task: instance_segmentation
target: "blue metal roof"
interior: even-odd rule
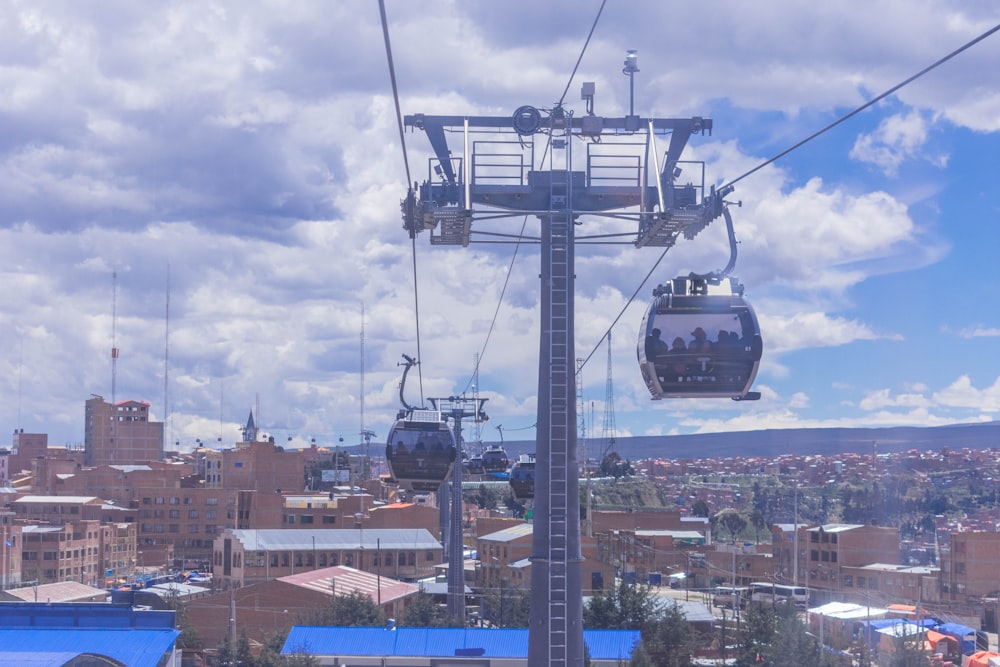
[[[471,651],[486,658],[527,658],[528,629],[448,628],[397,628],[393,629],[362,627],[294,626],[291,630],[282,650],[283,655],[303,651],[310,655],[337,656],[452,657],[461,653]],[[593,660],[630,660],[633,648],[641,638],[639,630],[584,630],[584,641]]]
[[[0,664],[37,665],[66,664],[65,656],[71,653],[70,657],[85,653],[106,656],[131,667],[156,667],[165,655],[173,651],[175,641],[180,632],[175,630],[100,629],[86,628],[23,628],[0,628]],[[50,660],[62,660],[62,662],[50,662]],[[16,658],[11,654],[18,654]]]

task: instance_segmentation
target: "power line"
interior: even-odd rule
[[[988,37],[1000,29],[1000,23],[962,46],[864,104],[778,154],[736,178],[719,189],[724,189],[733,185],[779,159],[873,105],[946,62]]]
[[[392,91],[408,190],[413,187],[406,148],[404,126],[392,53],[384,0],[379,0],[379,9]],[[414,291],[414,310],[417,352],[416,359],[422,359],[421,348],[418,279],[416,244],[415,235],[411,236],[411,250]],[[424,402],[424,394],[422,380],[422,369],[418,364],[418,381],[421,406]]]
[[[580,54],[573,69],[565,88],[558,102],[557,106],[561,106],[565,98],[582,59],[589,45],[592,36],[596,28],[604,8],[607,0],[602,0],[602,2],[584,44]]]
[[[733,185],[786,155],[890,95],[1000,30],[1000,24],[998,24],[927,67],[879,95],[868,102],[778,154],[748,171],[718,189],[722,190]],[[582,368],[597,350],[604,339],[621,318],[662,260],[669,248],[666,248],[657,260],[601,338],[580,366]]]

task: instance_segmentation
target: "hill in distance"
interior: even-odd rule
[[[965,448],[982,450],[1000,447],[1000,422],[990,422],[929,427],[839,428],[823,429],[780,429],[685,435],[625,437],[617,439],[615,449],[621,457],[633,461],[647,458],[690,459],[737,457],[759,457],[772,458],[785,454],[828,456],[843,453],[883,454],[903,452],[912,449],[920,451]],[[510,457],[534,451],[536,442],[532,441],[505,441],[504,447]],[[601,445],[600,439],[588,438],[586,442],[587,457],[599,456]]]

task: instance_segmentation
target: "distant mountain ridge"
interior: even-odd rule
[[[871,454],[874,448],[878,454],[906,451],[910,449],[924,450],[957,449],[963,448],[978,449],[1000,448],[1000,421],[925,427],[782,429],[683,435],[623,437],[617,439],[615,449],[624,459],[635,460],[649,458],[689,459],[757,456],[770,458],[789,453],[804,455],[831,455],[848,452]],[[509,456],[535,451],[535,445],[533,441],[505,441],[504,446]],[[599,439],[587,438],[587,457],[598,457],[601,444]]]

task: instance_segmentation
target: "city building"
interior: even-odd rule
[[[443,546],[425,529],[396,528],[390,529],[228,529],[215,538],[212,562],[215,585],[224,590],[322,568],[344,566],[404,581],[413,581],[434,576],[435,567],[443,561]]]
[[[391,626],[384,628],[322,627],[294,626],[290,632],[281,653],[288,656],[303,654],[318,660],[320,665],[335,665],[378,666],[388,664],[418,667],[465,667],[471,665],[478,667],[525,667],[528,663],[528,630],[517,628],[407,628]],[[629,663],[634,649],[641,639],[640,630],[583,630],[583,638],[590,664],[594,667],[618,667]]]
[[[131,400],[119,402],[113,405],[100,396],[95,395],[85,402],[84,464],[88,466],[119,464],[130,464],[162,460],[164,450],[162,422],[155,422],[150,419],[150,403]]]
[[[284,631],[310,617],[316,619],[317,613],[329,606],[333,596],[359,593],[369,597],[382,611],[387,618],[401,618],[420,589],[418,585],[400,581],[390,577],[343,566],[337,566],[306,571],[252,584],[212,595],[203,596],[188,602],[185,609],[188,623],[197,629],[198,636],[205,646],[217,646],[236,632],[237,636],[245,634],[252,641],[263,642],[277,632]],[[232,609],[234,614],[220,613],[220,609]]]
[[[963,604],[976,601],[980,598],[987,596],[995,598],[1000,587],[1000,575],[997,570],[1000,559],[1000,533],[996,532],[977,531],[973,532],[951,532],[948,548],[941,550],[941,595],[943,600]]]
[[[50,603],[34,601],[0,604],[0,665],[127,665],[131,667],[161,667],[180,664],[180,657],[175,645],[180,632],[175,629],[175,612],[138,609],[128,605],[116,605],[105,603]]]
[[[899,561],[900,541],[898,528],[853,524],[826,524],[804,530],[807,537],[807,561],[805,567],[807,576],[801,582],[814,590],[838,591],[841,585],[840,572],[841,567],[855,567],[878,563],[894,563]]]

